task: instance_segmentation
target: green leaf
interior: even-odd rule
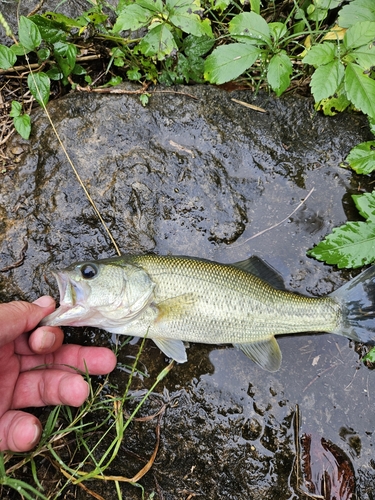
[[[362,359],[363,362],[366,362],[375,363],[375,347],[373,347]]]
[[[43,49],[39,49],[37,52],[38,59],[41,61],[46,61],[50,56],[50,50],[47,48],[41,48]]]
[[[348,49],[353,49],[369,44],[373,42],[375,38],[375,21],[366,21],[362,22],[359,22],[355,24],[346,31],[343,41],[344,46]]]
[[[28,51],[32,51],[36,48],[41,44],[42,38],[39,30],[35,23],[30,20],[24,16],[21,16],[19,23],[19,40],[23,47]]]
[[[132,4],[125,7],[121,12],[114,26],[112,31],[116,33],[127,30],[135,31],[142,27],[147,25],[153,16],[153,12],[149,10],[144,8],[137,4]]]
[[[288,34],[288,30],[286,24],[279,22],[271,22],[273,23],[268,23],[268,25],[272,39],[277,43]]]
[[[78,18],[76,20],[57,12],[48,11],[43,14],[44,15],[42,16],[46,18],[56,22],[63,26],[65,30],[69,31],[73,28],[80,28],[86,26],[87,22],[84,20]]]
[[[250,0],[250,3],[251,11],[255,12],[256,14],[260,14],[260,5],[261,1],[259,0]],[[243,3],[245,2],[240,2]]]
[[[36,24],[44,41],[50,43],[54,43],[58,41],[65,41],[67,36],[67,30],[70,30],[65,24],[57,22],[44,16],[39,15],[35,15],[28,18]]]
[[[21,136],[23,138],[27,140],[29,138],[31,130],[31,120],[29,115],[27,114],[22,114],[22,115],[14,117],[13,119],[13,123],[16,130]]]
[[[229,24],[229,32],[235,40],[252,44],[261,45],[267,44],[271,46],[270,30],[266,21],[259,15],[253,12],[244,12],[232,18]]]
[[[200,57],[196,57],[192,56],[188,58],[180,57],[184,55],[181,54],[178,59],[178,62],[176,68],[179,73],[184,77],[186,83],[190,83],[192,81],[200,83],[204,83],[204,79],[203,75],[204,71],[204,60]]]
[[[23,56],[29,52],[31,51],[29,50],[21,44],[19,43],[20,44],[15,44],[10,47],[10,50],[17,56]]]
[[[163,60],[168,55],[170,55],[173,50],[178,48],[170,28],[165,24],[159,24],[152,28],[149,32],[141,41],[137,46],[143,55],[150,56],[156,55],[158,60]]]
[[[351,195],[358,210],[362,216],[372,222],[375,222],[375,190],[371,193],[365,193],[361,195]]]
[[[346,68],[345,73],[345,89],[349,98],[356,108],[360,109],[364,113],[375,119],[375,81],[370,78],[364,73],[362,68],[356,64],[352,63],[349,63]]]
[[[326,8],[321,8],[317,7],[311,3],[308,7],[307,6],[306,12],[308,15],[308,19],[311,20],[316,21],[314,22],[319,23],[322,21],[327,17],[328,13],[328,9]]]
[[[292,64],[289,58],[285,52],[281,51],[273,56],[270,61],[267,71],[267,80],[272,89],[274,90],[277,96],[279,96],[287,89],[290,84],[290,75],[292,74],[293,68]]]
[[[67,77],[71,74],[75,66],[76,62],[76,58],[78,50],[74,44],[70,43],[60,42],[54,43],[54,54],[57,61],[62,71],[64,76]]]
[[[193,35],[189,35],[183,40],[182,51],[189,57],[198,57],[203,56],[212,49],[215,43],[215,40],[209,37],[204,35],[199,37]]]
[[[119,67],[124,67],[125,63],[125,59],[122,57],[116,57],[113,62],[114,66]]]
[[[329,264],[334,264],[341,268],[356,268],[364,265],[369,264],[375,260],[375,223],[371,222],[349,222],[337,228],[315,247],[306,254]]]
[[[50,93],[50,80],[47,74],[42,72],[38,73],[30,73],[28,76],[28,85],[32,94],[37,101],[42,107],[46,105],[49,99]]]
[[[11,50],[7,47],[3,45],[0,45],[0,68],[5,70],[13,66],[16,62],[17,58],[13,51]]]
[[[78,64],[75,64],[75,65],[72,71],[72,74],[80,76],[85,75],[87,72],[85,68]]]
[[[316,102],[331,96],[336,92],[344,76],[344,72],[345,72],[343,64],[337,59],[317,68],[312,76],[310,85],[312,93]]]
[[[58,65],[54,65],[53,67],[46,72],[47,76],[52,80],[57,81],[61,80],[64,76],[59,66]]]
[[[221,84],[235,79],[252,66],[259,56],[260,50],[257,46],[248,44],[238,43],[235,43],[217,47],[207,58],[205,62],[204,73],[204,78],[210,82],[210,83]]]
[[[78,50],[77,46],[71,43],[67,43],[66,45],[65,43],[60,46],[64,48],[63,49],[59,54],[65,57],[68,64],[73,68],[74,68],[76,61]],[[56,49],[57,44],[54,45],[55,49]]]
[[[227,9],[231,3],[231,0],[214,0],[214,4],[211,0],[211,7],[212,9],[220,12],[221,13]]]
[[[336,46],[332,43],[325,42],[325,43],[311,47],[306,55],[303,59],[303,63],[312,65],[315,67],[319,67],[323,65],[327,64],[334,60],[337,56],[336,57],[337,50]]]
[[[344,6],[340,11],[338,21],[339,26],[347,28],[359,22],[364,21],[375,21],[375,2],[372,0],[355,0]]]
[[[10,117],[17,117],[21,115],[22,113],[22,105],[17,101],[12,101],[11,106],[11,110],[9,114]]]
[[[350,152],[346,159],[352,169],[356,172],[360,174],[369,174],[375,170],[375,141],[367,141],[369,142],[364,142],[354,147]]]
[[[74,68],[76,64],[77,55],[78,51],[77,47],[73,43],[69,43],[68,46],[65,57],[66,57],[67,62],[71,68]]]
[[[353,51],[347,56],[352,59],[347,62],[353,62],[353,59],[363,70],[369,70],[375,65],[374,60],[375,62],[375,44],[371,44],[358,48]]]
[[[196,36],[200,36],[205,35],[211,37],[213,37],[212,31],[210,23],[208,19],[202,21],[198,15],[186,13],[178,12],[178,13],[170,15],[169,20],[172,24],[186,33],[192,34]]]
[[[162,13],[164,9],[164,5],[162,0],[136,0],[136,3],[142,7],[151,11],[152,12],[158,12]]]
[[[375,118],[368,117],[370,130],[373,135],[375,135]]]
[[[86,26],[91,23],[92,25],[97,26],[101,25],[108,19],[108,15],[107,15],[103,13],[96,12],[94,8],[88,11],[83,13],[84,14],[76,18],[76,21],[80,22],[84,26]]]
[[[139,67],[134,67],[130,69],[126,72],[126,73],[129,80],[137,80],[141,79],[142,76],[139,70]]]
[[[166,0],[166,7],[169,13],[168,21],[175,26],[187,33],[199,36],[205,35],[211,37],[213,36],[210,24],[207,18],[203,23],[199,15],[202,11],[195,0]]]
[[[325,99],[321,99],[315,107],[315,109],[320,110],[327,116],[333,116],[340,112],[344,111],[350,104],[350,102],[347,97],[345,92],[336,91],[335,96]]]
[[[121,76],[114,76],[102,87],[111,87],[119,85],[123,80]]]
[[[342,0],[315,0],[315,2],[314,2],[317,7],[323,9],[330,9],[337,8],[342,2]]]
[[[142,105],[145,106],[148,104],[150,96],[150,94],[144,93],[139,96],[139,99]]]

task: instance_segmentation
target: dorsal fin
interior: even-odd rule
[[[270,265],[255,255],[245,260],[234,263],[231,265],[252,274],[265,281],[273,287],[280,290],[285,290],[285,285],[281,274],[277,271]]]

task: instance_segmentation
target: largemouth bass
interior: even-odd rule
[[[69,267],[54,274],[58,283],[60,295],[60,307],[43,320],[43,324],[55,326],[90,326],[102,328],[112,333],[151,338],[167,356],[181,363],[188,361],[183,341],[213,344],[232,344],[242,350],[246,355],[265,369],[273,372],[279,369],[282,357],[275,335],[303,332],[328,332],[342,335],[357,341],[367,342],[372,340],[375,334],[375,266],[371,267],[336,291],[324,298],[312,298],[285,291],[281,278],[272,268],[259,259],[253,258],[232,265],[228,265],[195,258],[172,256],[143,255],[139,256],[124,256],[101,260],[74,263]]]

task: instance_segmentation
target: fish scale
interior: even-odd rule
[[[367,342],[373,340],[375,329],[375,266],[371,267],[339,289],[326,297],[318,298],[305,297],[284,290],[282,281],[276,271],[259,259],[253,258],[230,265],[190,257],[145,255],[127,255],[114,258],[74,263],[65,270],[55,273],[60,293],[60,307],[43,320],[43,324],[99,327],[113,333],[151,338],[167,356],[179,362],[185,362],[187,358],[184,341],[214,344],[232,343],[263,368],[273,372],[279,369],[282,357],[275,335],[305,332],[328,332],[342,335],[354,340]]]
[[[331,331],[338,328],[341,315],[340,305],[329,298],[311,298],[277,290],[258,278],[235,267],[201,260],[186,259],[177,257],[137,256],[128,260],[142,267],[156,284],[155,292],[155,302],[160,303],[173,297],[191,293],[197,297],[194,306],[186,309],[186,313],[175,318],[173,314],[173,299],[171,303],[171,309],[168,324],[170,335],[186,334],[190,341],[205,343],[225,343],[250,341],[266,336],[312,331]],[[157,323],[149,328],[148,337],[164,334],[164,325],[162,331]]]

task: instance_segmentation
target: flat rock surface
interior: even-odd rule
[[[368,180],[340,167],[352,146],[371,138],[365,119],[357,114],[326,118],[315,112],[310,100],[293,96],[277,99],[244,91],[230,93],[206,86],[157,89],[146,108],[142,106],[137,95],[73,94],[49,104],[48,109],[55,126],[79,174],[122,252],[151,252],[198,256],[224,262],[236,262],[256,253],[283,274],[287,289],[316,297],[331,292],[351,276],[307,257],[305,252],[345,220],[358,218],[350,194],[364,191]],[[374,476],[373,460],[374,396],[372,389],[375,374],[361,364],[352,344],[344,338],[327,334],[291,336],[279,339],[284,363],[277,374],[266,373],[231,346],[192,345],[188,351],[188,363],[177,366],[159,386],[157,395],[142,408],[144,416],[162,404],[168,405],[161,424],[161,447],[153,470],[141,480],[147,494],[157,491],[165,499],[187,498],[228,499],[284,499],[305,497],[297,488],[294,465],[296,433],[293,425],[298,407],[301,415],[300,432],[314,432],[338,446],[351,460],[356,474],[358,498],[370,498]],[[64,267],[76,260],[93,259],[115,255],[115,251],[64,154],[44,113],[39,110],[33,117],[33,133],[29,142],[15,138],[7,149],[14,158],[14,166],[1,175],[0,208],[0,295],[2,302],[13,298],[32,300],[44,292],[59,296],[49,270]],[[146,458],[152,453],[155,422],[130,426],[123,449],[111,473],[129,475],[141,468],[129,451]],[[149,386],[165,365],[165,358],[150,341],[141,356],[150,377],[139,381],[139,389]],[[66,329],[68,341],[109,344],[110,336],[93,329]],[[110,379],[122,390],[126,384],[126,375],[119,368]],[[141,498],[140,490],[126,484],[121,486],[125,498]],[[232,97],[264,108],[268,112],[260,113],[233,102]],[[119,360],[129,364],[128,355],[136,352],[137,346],[125,346]],[[94,489],[108,498],[114,494],[109,485],[96,484]]]

